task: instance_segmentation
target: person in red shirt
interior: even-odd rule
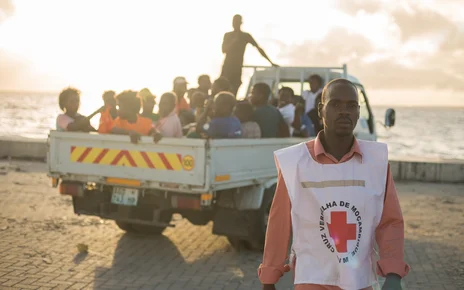
[[[187,85],[188,83],[184,77],[176,77],[173,82],[173,91],[176,95],[178,99],[176,109],[177,107],[177,112],[179,115],[181,111],[186,110],[184,111],[189,111],[190,107],[186,99],[185,99],[187,91]]]
[[[137,96],[137,92],[133,91],[125,91],[116,96],[119,106],[119,116],[114,120],[111,131],[112,134],[129,135],[132,143],[138,143],[141,136],[153,136],[155,143],[161,139],[161,135],[153,128],[152,120],[147,118],[141,117],[139,113],[141,106],[141,100]]]
[[[105,91],[102,96],[104,103],[100,117],[100,121],[98,129],[98,132],[101,134],[110,133],[113,123],[113,121],[117,118],[118,114],[118,111],[116,107],[116,101],[115,97],[116,93],[113,91]]]
[[[318,106],[319,113],[323,120],[324,128],[314,140],[277,151],[276,156],[276,163],[278,171],[278,182],[269,215],[263,259],[258,271],[259,278],[263,285],[263,290],[276,290],[274,285],[285,272],[294,268],[295,290],[341,290],[342,285],[362,284],[366,286],[348,289],[371,290],[375,277],[374,266],[378,275],[387,278],[381,290],[401,290],[401,278],[407,275],[410,269],[404,260],[404,222],[395,186],[388,162],[388,154],[386,144],[357,140],[353,134],[359,115],[359,101],[356,85],[344,79],[337,79],[327,84],[323,91],[321,101]],[[320,201],[343,196],[353,201],[351,210],[356,202],[365,202],[365,206],[356,211],[356,215],[343,210],[341,202],[328,205]],[[372,259],[374,239],[378,245],[380,259],[376,262]],[[292,251],[289,266],[286,262],[289,243],[293,233]],[[344,212],[345,226],[340,227],[340,222],[333,216]],[[348,216],[352,222],[346,224]]]

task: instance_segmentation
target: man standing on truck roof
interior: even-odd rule
[[[251,44],[258,49],[261,55],[269,61],[272,66],[276,66],[269,58],[261,47],[257,43],[251,35],[251,34],[241,31],[242,19],[242,15],[235,15],[233,18],[233,31],[224,34],[222,46],[222,51],[226,56],[223,64],[221,76],[227,77],[231,85],[231,92],[236,95],[240,86],[242,85],[241,79],[244,55],[247,44]]]
[[[275,158],[278,171],[278,182],[269,217],[263,261],[258,270],[259,277],[265,290],[275,289],[274,285],[289,268],[294,268],[294,278],[295,290],[308,290],[371,289],[376,283],[375,266],[377,274],[387,278],[381,290],[401,290],[401,278],[408,274],[409,267],[404,261],[404,223],[397,194],[388,161],[388,150],[386,144],[357,140],[353,134],[360,112],[358,93],[354,84],[345,79],[336,79],[325,86],[318,109],[325,127],[314,140],[276,151]],[[291,232],[293,235],[292,252],[289,265],[285,264]],[[378,245],[380,258],[375,265],[373,258],[374,238]]]

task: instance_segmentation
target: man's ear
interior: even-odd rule
[[[319,118],[322,118],[322,115],[323,105],[320,101],[318,104],[318,109],[317,107],[318,111],[318,114]]]

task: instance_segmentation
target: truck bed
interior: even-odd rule
[[[121,181],[130,186],[159,189],[189,193],[199,193],[247,186],[264,182],[276,178],[277,173],[275,168],[273,152],[278,149],[290,146],[302,141],[302,139],[289,138],[283,139],[234,139],[208,140],[180,138],[165,138],[155,145],[150,137],[143,137],[139,144],[130,144],[128,136],[92,134],[51,131],[49,137],[49,146],[48,163],[50,176],[64,180],[70,180],[103,184],[112,184]]]

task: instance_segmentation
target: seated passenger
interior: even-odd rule
[[[305,103],[304,99],[300,96],[294,96],[293,101],[292,101],[295,107],[295,116],[294,121],[292,125],[294,129],[293,133],[293,137],[297,137],[308,138],[306,137],[316,136],[314,129],[313,123],[305,112]]]
[[[65,89],[60,93],[59,98],[59,105],[61,109],[64,113],[59,115],[56,120],[56,131],[82,132],[96,131],[90,124],[89,119],[79,114],[78,111],[80,104],[80,91],[74,88],[69,87]]]
[[[103,107],[101,112],[98,130],[98,132],[102,134],[109,133],[110,133],[112,126],[113,121],[117,118],[118,114],[118,112],[116,106],[115,92],[113,91],[105,91],[103,94],[102,98],[104,102],[104,107]]]
[[[312,109],[316,109],[317,111],[317,103],[315,106],[315,101],[318,96],[322,94],[322,89],[323,91],[324,84],[323,80],[321,76],[316,74],[312,74],[314,75],[309,76],[308,81],[310,86],[310,90],[303,91],[302,93],[302,97],[305,101],[305,113],[308,114]]]
[[[224,77],[220,77],[214,81],[212,85],[211,92],[211,97],[213,98],[220,92],[230,92],[231,87],[228,79]]]
[[[209,97],[212,84],[209,75],[200,75],[198,78],[198,86],[197,88],[193,88],[188,91],[188,100],[189,98],[191,108],[193,109],[193,104],[192,100],[193,96],[196,92],[200,92],[204,94],[208,99]]]
[[[155,104],[156,104],[155,98],[156,98],[146,87],[137,93],[142,101],[142,111],[141,116],[152,120],[153,124],[159,120],[159,115],[153,112]]]
[[[241,126],[242,138],[261,138],[261,131],[258,123],[253,121],[253,116],[254,110],[252,105],[247,101],[243,101],[236,104],[234,115],[241,121]]]
[[[294,95],[294,90],[289,87],[282,87],[279,91],[278,106],[279,110],[282,115],[285,122],[289,128],[290,137],[291,136],[293,136],[293,130],[292,123],[294,122],[295,116],[295,107],[292,102]]]
[[[141,116],[138,114],[141,106],[141,101],[137,96],[137,92],[133,91],[125,91],[116,96],[119,107],[119,117],[114,120],[112,130],[111,128],[111,133],[125,135],[129,135],[132,143],[138,143],[140,136],[154,136],[154,141],[158,142],[162,136],[157,132],[155,131],[152,125],[152,120]]]
[[[183,110],[187,111],[191,108],[186,100],[187,94],[186,96],[187,90],[187,85],[188,83],[184,77],[176,77],[173,82],[173,91],[176,95],[178,99],[177,102],[176,109],[177,107],[177,111],[178,115]]]
[[[320,102],[321,104],[321,94],[319,94],[316,98],[314,102],[313,108],[308,112],[307,111],[307,115],[310,119],[313,124],[315,133],[317,135],[321,130],[322,132],[323,128],[322,120],[319,115],[318,110],[318,106]]]
[[[181,123],[179,118],[176,113],[177,98],[175,94],[168,92],[169,93],[164,93],[161,97],[159,105],[159,113],[160,119],[155,123],[154,128],[157,131],[164,137],[180,138],[183,136]]]
[[[197,133],[206,138],[220,139],[233,138],[241,138],[241,125],[239,119],[232,115],[236,103],[235,96],[229,92],[220,92],[215,96],[214,100],[209,100],[206,106],[204,113],[201,115],[197,124]],[[211,121],[207,122],[208,116],[211,116]]]
[[[271,90],[269,86],[265,83],[256,83],[253,87],[250,100],[255,109],[253,116],[253,120],[260,126],[262,138],[268,138],[289,137],[289,129],[283,118],[281,114],[277,108],[269,104],[268,100],[271,94]]]
[[[195,115],[195,121],[198,121],[198,119],[202,114],[204,112],[207,95],[206,95],[203,93],[198,91],[194,93],[191,99],[191,104],[192,110]]]

